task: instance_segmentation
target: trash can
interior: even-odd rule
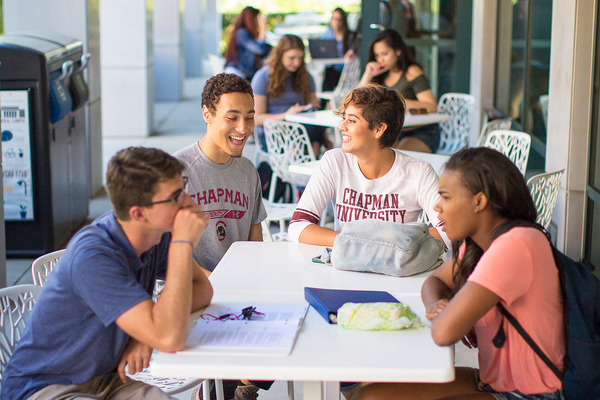
[[[89,88],[84,78],[84,73],[88,65],[90,54],[83,52],[83,42],[68,35],[52,32],[21,31],[13,33],[21,36],[32,37],[43,40],[62,46],[65,50],[65,60],[70,69],[64,80],[72,101],[71,113],[69,117],[68,154],[65,158],[69,161],[68,169],[70,173],[69,177],[70,199],[69,207],[70,217],[75,229],[88,217],[89,206],[90,158],[90,150],[85,106],[89,99]]]
[[[87,186],[88,157],[85,147],[85,115],[81,106],[86,100],[78,106],[83,116],[80,120],[68,85],[77,67],[76,51],[60,44],[32,36],[17,34],[0,35],[0,62],[2,66],[0,85],[4,179],[4,200],[6,239],[6,252],[8,257],[35,257],[63,246],[72,234],[86,218],[88,205]],[[77,177],[84,170],[85,179]],[[78,142],[83,138],[83,146]]]

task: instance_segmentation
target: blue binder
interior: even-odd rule
[[[329,324],[337,324],[337,310],[344,304],[348,302],[357,303],[388,302],[392,302],[399,303],[399,301],[388,292],[380,291],[354,290],[326,289],[322,288],[305,287],[304,290],[306,300]]]

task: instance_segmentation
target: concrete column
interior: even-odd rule
[[[152,15],[148,0],[100,0],[100,19],[102,94],[102,123],[104,136],[131,136],[144,137],[151,133],[153,126],[154,92],[154,74],[152,36]]]
[[[470,94],[474,96],[476,100],[476,110],[474,123],[472,127],[468,143],[471,147],[476,145],[481,129],[484,110],[493,108],[494,103],[494,99],[496,32],[496,26],[497,18],[496,14],[497,4],[497,0],[489,0],[485,1],[473,0],[472,32],[471,41],[471,64],[470,87]]]
[[[185,76],[194,77],[201,76],[203,71],[203,56],[201,51],[203,36],[203,25],[201,9],[201,0],[186,0],[183,26],[184,35]]]
[[[91,54],[89,65],[86,74],[86,79],[89,85],[90,95],[89,101],[86,107],[86,130],[90,151],[88,158],[90,162],[90,194],[92,195],[102,188],[102,145],[100,55],[99,26],[99,0],[89,0],[85,1],[73,0],[31,0],[27,1],[17,0],[3,0],[4,33],[8,33],[24,30],[54,32],[64,34],[83,41],[84,51]]]
[[[207,58],[208,53],[217,55],[220,54],[219,47],[219,43],[221,39],[222,31],[222,16],[218,10],[217,1],[215,0],[200,0],[201,8],[202,32],[202,45],[201,49],[203,58]]]
[[[153,4],[155,17],[153,27],[154,64],[155,76],[154,82],[155,92],[155,100],[160,101],[179,101],[182,97],[184,73],[183,38],[183,0],[174,1],[172,0],[154,0]]]
[[[585,209],[585,190],[587,180],[589,133],[592,114],[590,97],[593,85],[594,25],[594,18],[597,14],[595,0],[553,1],[549,94],[549,102],[546,157],[546,171],[550,172],[565,168],[565,173],[552,220],[559,227],[556,240],[557,247],[573,258],[578,260],[583,254],[583,240]]]

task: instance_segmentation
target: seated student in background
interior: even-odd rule
[[[437,212],[432,209],[439,199],[437,191],[438,177],[431,165],[424,161],[412,158],[391,147],[397,140],[403,125],[405,108],[403,100],[398,92],[373,83],[353,90],[345,99],[340,110],[343,120],[340,125],[343,140],[342,148],[326,151],[319,163],[319,169],[311,178],[299,202],[289,226],[290,240],[311,244],[331,246],[339,232],[319,226],[320,217],[330,201],[334,200],[335,225],[341,229],[344,223],[356,219],[372,218],[400,223],[416,221],[420,213],[425,210],[433,226],[438,226]],[[432,233],[440,238],[440,233],[432,227]]]
[[[437,102],[421,66],[417,64],[402,38],[396,31],[388,29],[377,34],[370,43],[367,64],[359,85],[363,86],[371,82],[377,83],[400,92],[404,98],[408,111],[418,113],[422,112],[433,113],[437,112]],[[433,153],[438,150],[440,138],[439,124],[431,124],[426,126],[404,129],[394,147],[401,149]]]
[[[226,61],[225,70],[226,73],[233,73],[250,81],[255,73],[262,65],[263,58],[267,56],[271,50],[272,46],[265,42],[267,19],[258,9],[248,6],[241,13],[237,18],[234,24],[224,56]]]
[[[1,396],[2,400],[86,398],[135,399],[173,399],[156,387],[129,379],[125,374],[138,372],[148,366],[152,349],[174,353],[184,348],[190,313],[208,305],[213,295],[211,284],[192,257],[192,251],[209,219],[185,192],[186,178],[182,177],[183,165],[173,157],[158,149],[135,147],[121,150],[108,163],[106,186],[114,210],[104,214],[75,234],[43,288],[26,328],[3,374]],[[165,286],[156,303],[151,300],[156,277],[165,277]]]
[[[453,256],[427,278],[422,288],[422,296],[434,341],[440,346],[449,346],[460,340],[479,349],[479,369],[456,367],[455,382],[443,384],[367,384],[357,393],[356,399],[477,399],[562,399],[562,383],[525,341],[510,323],[504,320],[496,305],[500,302],[517,320],[557,367],[562,370],[565,353],[565,335],[563,321],[563,307],[558,272],[549,242],[540,230],[530,227],[516,227],[492,240],[498,227],[512,220],[536,221],[536,209],[522,175],[509,159],[497,151],[486,148],[473,148],[459,151],[450,158],[440,179],[439,188],[441,199],[435,208],[448,236],[452,240]],[[492,342],[500,327],[504,330],[505,342],[500,348],[495,347]]]
[[[338,7],[332,13],[330,23],[326,31],[321,37],[323,39],[329,39],[336,40],[337,46],[337,57],[340,58],[344,57],[348,51],[352,49],[353,39],[354,36],[348,27],[347,14],[342,8]],[[344,64],[327,65],[324,71],[324,75],[322,87],[322,91],[330,91],[334,90],[338,83]]]
[[[210,221],[204,233],[194,249],[194,258],[200,266],[209,271],[213,270],[234,241],[263,241],[261,223],[267,216],[262,200],[262,191],[258,173],[251,161],[242,156],[243,149],[254,128],[254,117],[255,113],[252,89],[249,82],[233,74],[222,73],[212,77],[206,82],[202,95],[202,113],[207,125],[206,134],[198,141],[178,151],[173,155],[186,165],[185,172],[189,179],[187,191],[195,203],[201,205],[203,209],[210,217]]]
[[[311,107],[318,107],[318,101],[316,97],[314,80],[307,71],[305,63],[305,47],[301,39],[294,35],[284,35],[270,54],[263,67],[257,72],[252,80],[252,86],[255,97],[256,120],[257,132],[262,149],[266,151],[266,141],[264,137],[263,123],[265,119],[284,120],[286,115],[299,113]],[[306,125],[307,129],[314,151],[315,156],[319,156],[321,145],[331,149],[331,143],[325,138],[325,127]]]

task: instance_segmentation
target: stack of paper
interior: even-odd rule
[[[286,355],[290,354],[309,306],[267,306],[255,305],[256,309],[260,314],[254,313],[249,321],[241,318],[242,310],[248,305],[234,304],[223,304],[215,303],[206,308],[197,321],[186,342],[186,350],[216,353],[230,353],[273,354]],[[232,319],[217,319],[219,316],[230,314]],[[236,319],[237,315],[240,319]]]

